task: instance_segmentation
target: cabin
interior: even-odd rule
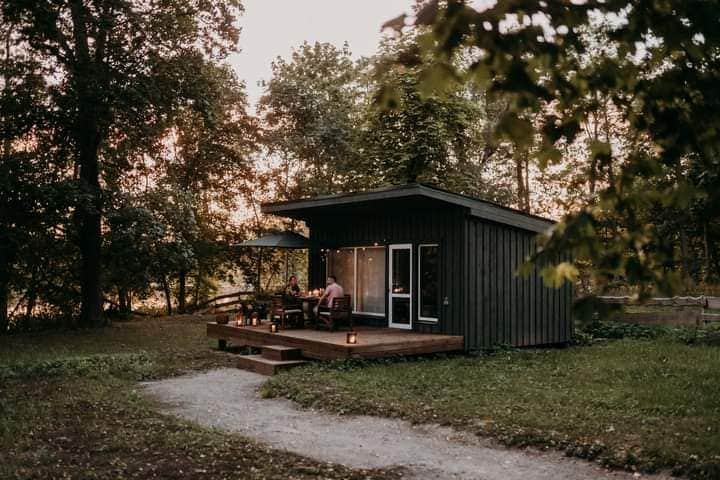
[[[536,236],[552,227],[552,221],[492,203],[421,184],[410,184],[366,191],[263,204],[262,212],[303,221],[309,230],[309,289],[324,286],[326,276],[332,274],[351,297],[353,316],[355,323],[423,333],[462,336],[465,351],[499,345],[522,346],[562,344],[570,340],[573,328],[571,310],[573,292],[571,284],[556,289],[545,286],[538,270],[527,276],[517,275],[517,269],[534,249]]]

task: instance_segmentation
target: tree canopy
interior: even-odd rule
[[[717,107],[719,86],[720,8],[717,2],[586,1],[582,2],[498,2],[488,8],[476,10],[461,0],[434,1],[425,2],[415,15],[412,28],[420,30],[420,43],[433,60],[425,64],[428,91],[447,88],[447,84],[470,82],[508,100],[508,109],[496,126],[496,135],[528,147],[538,165],[544,170],[562,163],[570,146],[585,135],[584,126],[602,126],[602,120],[613,114],[615,123],[628,131],[624,144],[612,136],[592,135],[586,145],[596,194],[588,196],[549,235],[535,259],[556,264],[545,271],[551,282],[576,281],[580,262],[592,264],[592,286],[600,293],[619,278],[636,287],[641,298],[655,292],[670,294],[682,286],[683,268],[675,268],[688,258],[691,230],[704,246],[704,276],[716,275],[718,209],[720,205],[717,182],[720,112]],[[574,262],[557,264],[554,259],[564,251],[574,254]],[[676,213],[702,208],[703,214],[679,220]],[[470,63],[459,66],[451,60],[460,52],[469,55]],[[401,16],[387,25],[403,30],[407,16]],[[580,302],[583,312],[592,311],[591,302]]]
[[[246,147],[238,146],[236,153],[227,154],[226,138],[236,134],[225,119],[242,122],[238,116],[244,100],[216,97],[217,90],[241,92],[240,86],[219,63],[237,48],[239,31],[234,22],[242,10],[239,1],[198,2],[191,0],[132,2],[114,0],[68,1],[7,1],[2,6],[4,45],[3,119],[5,158],[15,157],[32,149],[31,167],[22,170],[52,171],[48,166],[58,167],[57,177],[40,184],[65,185],[75,193],[61,198],[69,204],[58,206],[63,227],[59,235],[77,246],[77,269],[71,268],[80,288],[80,325],[89,326],[102,324],[103,284],[103,228],[117,192],[142,176],[150,157],[158,160],[170,132],[175,131],[191,137],[189,122],[225,122],[222,128],[215,128],[213,137],[203,137],[202,154],[184,155],[198,160],[215,148],[225,149],[225,158],[241,156]],[[12,228],[3,244],[0,284],[12,269],[12,245],[17,244],[21,228]],[[205,168],[216,163],[206,161],[204,167],[186,172],[186,177],[198,182],[208,179],[216,181],[215,170]],[[191,189],[173,172],[168,172],[179,189]],[[27,113],[21,126],[14,114],[18,109]],[[30,184],[17,185],[17,191],[32,191]],[[231,140],[233,150],[243,141]],[[5,208],[19,199],[8,199]],[[227,163],[238,165],[237,157]],[[207,174],[202,178],[197,175],[198,170]]]

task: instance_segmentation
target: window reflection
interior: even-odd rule
[[[437,245],[419,246],[419,287],[420,291],[419,298],[419,316],[424,319],[435,320],[439,319],[439,249]]]

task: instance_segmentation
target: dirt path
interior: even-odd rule
[[[256,392],[267,377],[235,369],[222,369],[200,374],[147,383],[143,386],[150,395],[166,404],[169,412],[205,425],[236,432],[279,449],[286,450],[322,461],[341,464],[354,468],[385,468],[402,465],[408,469],[408,477],[419,480],[448,478],[482,480],[534,480],[628,479],[634,476],[623,472],[608,472],[590,463],[565,457],[558,453],[541,453],[536,451],[507,449],[471,435],[435,426],[413,426],[404,421],[364,416],[337,416],[322,412],[297,409],[289,400],[259,398]],[[656,479],[669,477],[651,476]]]

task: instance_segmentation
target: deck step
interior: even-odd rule
[[[302,365],[308,362],[305,360],[285,360],[283,361],[273,360],[266,358],[261,355],[243,355],[238,357],[237,367],[242,369],[269,376],[277,374],[280,371]]]
[[[268,345],[260,347],[262,351],[261,355],[266,359],[279,361],[298,360],[302,360],[302,353],[301,349],[279,345]]]

